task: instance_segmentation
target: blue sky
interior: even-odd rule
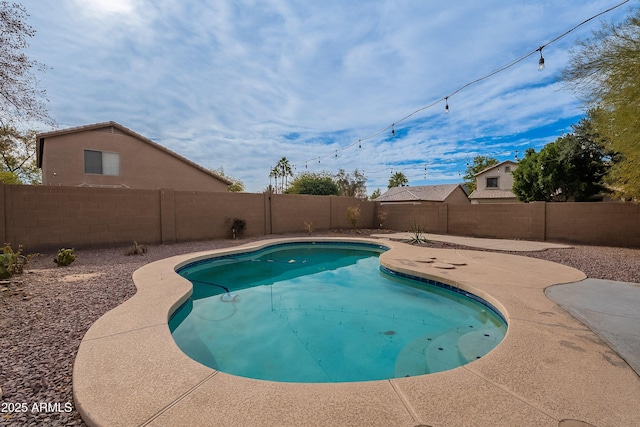
[[[369,194],[378,187],[385,192],[391,172],[401,171],[409,178],[410,186],[461,182],[467,161],[480,154],[507,160],[531,147],[537,150],[566,132],[583,114],[581,103],[556,80],[576,39],[584,39],[601,26],[601,20],[619,22],[637,5],[633,1],[585,25],[543,49],[546,69],[538,72],[538,53],[493,77],[467,87],[449,98],[450,111],[446,114],[444,100],[400,122],[411,113],[444,98],[461,87],[540,47],[584,20],[621,2],[617,0],[560,1],[467,0],[440,2],[419,0],[315,1],[257,0],[61,0],[24,2],[36,33],[27,54],[50,68],[39,76],[41,86],[47,90],[50,113],[60,129],[113,120],[208,168],[223,168],[226,173],[243,181],[250,192],[260,192],[269,185],[269,171],[282,156],[287,157],[298,173],[357,169],[365,172]],[[390,135],[393,122],[396,136]]]

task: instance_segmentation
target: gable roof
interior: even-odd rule
[[[459,186],[464,193],[464,189],[458,184],[445,184],[441,185],[414,186],[396,187],[391,188],[374,200],[376,201],[385,202],[418,201],[423,201],[444,202]]]
[[[195,163],[157,143],[113,121],[109,121],[64,129],[41,133],[36,135],[37,147],[36,154],[38,167],[42,169],[44,142],[47,138],[69,134],[90,131],[102,131],[115,134],[129,135],[157,149],[162,151],[187,164],[229,185],[234,182]]]
[[[504,161],[499,163],[492,166],[488,167],[481,171],[475,174],[476,177],[493,169],[498,168],[506,164],[516,165],[517,167],[518,163],[510,160],[506,160]]]

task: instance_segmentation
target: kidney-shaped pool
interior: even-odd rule
[[[259,250],[218,256],[185,264],[176,271],[193,283],[193,295],[170,317],[169,324],[174,340],[187,355],[203,364],[226,373],[257,379],[286,382],[348,382],[377,380],[427,374],[452,369],[482,357],[494,348],[504,337],[507,327],[504,317],[489,303],[476,296],[441,283],[397,273],[380,266],[378,256],[388,248],[381,245],[345,242],[294,242],[277,244]]]

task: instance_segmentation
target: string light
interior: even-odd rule
[[[561,34],[545,44],[515,60],[479,78],[469,82],[463,85],[443,98],[437,100],[412,112],[388,126],[368,136],[361,138],[356,141],[341,148],[340,151],[345,150],[353,146],[357,143],[360,150],[362,147],[362,141],[374,138],[391,128],[391,136],[396,137],[395,125],[402,122],[423,111],[430,108],[445,100],[445,112],[449,111],[448,99],[470,86],[487,79],[514,66],[539,51],[540,57],[538,63],[538,70],[541,71],[545,69],[545,62],[542,53],[542,49],[564,37],[586,23],[615,9],[617,9],[631,0],[625,0],[581,22],[565,32]],[[327,155],[318,157],[318,163],[320,163],[320,158]]]
[[[540,57],[538,65],[538,71],[543,71],[545,67],[545,60],[542,54],[542,51],[543,47],[541,47],[538,49],[540,53]]]

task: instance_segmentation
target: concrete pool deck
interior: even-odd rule
[[[640,380],[628,364],[595,333],[545,295],[545,288],[559,284],[581,282],[586,276],[578,270],[546,261],[507,254],[467,250],[422,248],[398,242],[370,239],[315,238],[311,239],[280,239],[255,242],[235,248],[174,257],[148,264],[135,272],[133,278],[138,291],[133,297],[95,322],[82,340],[74,366],[73,388],[76,407],[88,425],[159,425],[283,426],[316,425],[416,426],[420,425],[531,426],[585,425],[608,426],[640,426]],[[184,355],[173,341],[168,326],[168,316],[190,295],[191,283],[174,273],[176,266],[199,257],[220,253],[239,252],[291,240],[337,241],[352,240],[386,244],[392,249],[379,256],[381,264],[392,270],[432,279],[467,290],[489,301],[501,311],[510,325],[503,342],[487,355],[460,368],[429,375],[361,383],[313,384],[279,383],[232,376],[201,365]]]

